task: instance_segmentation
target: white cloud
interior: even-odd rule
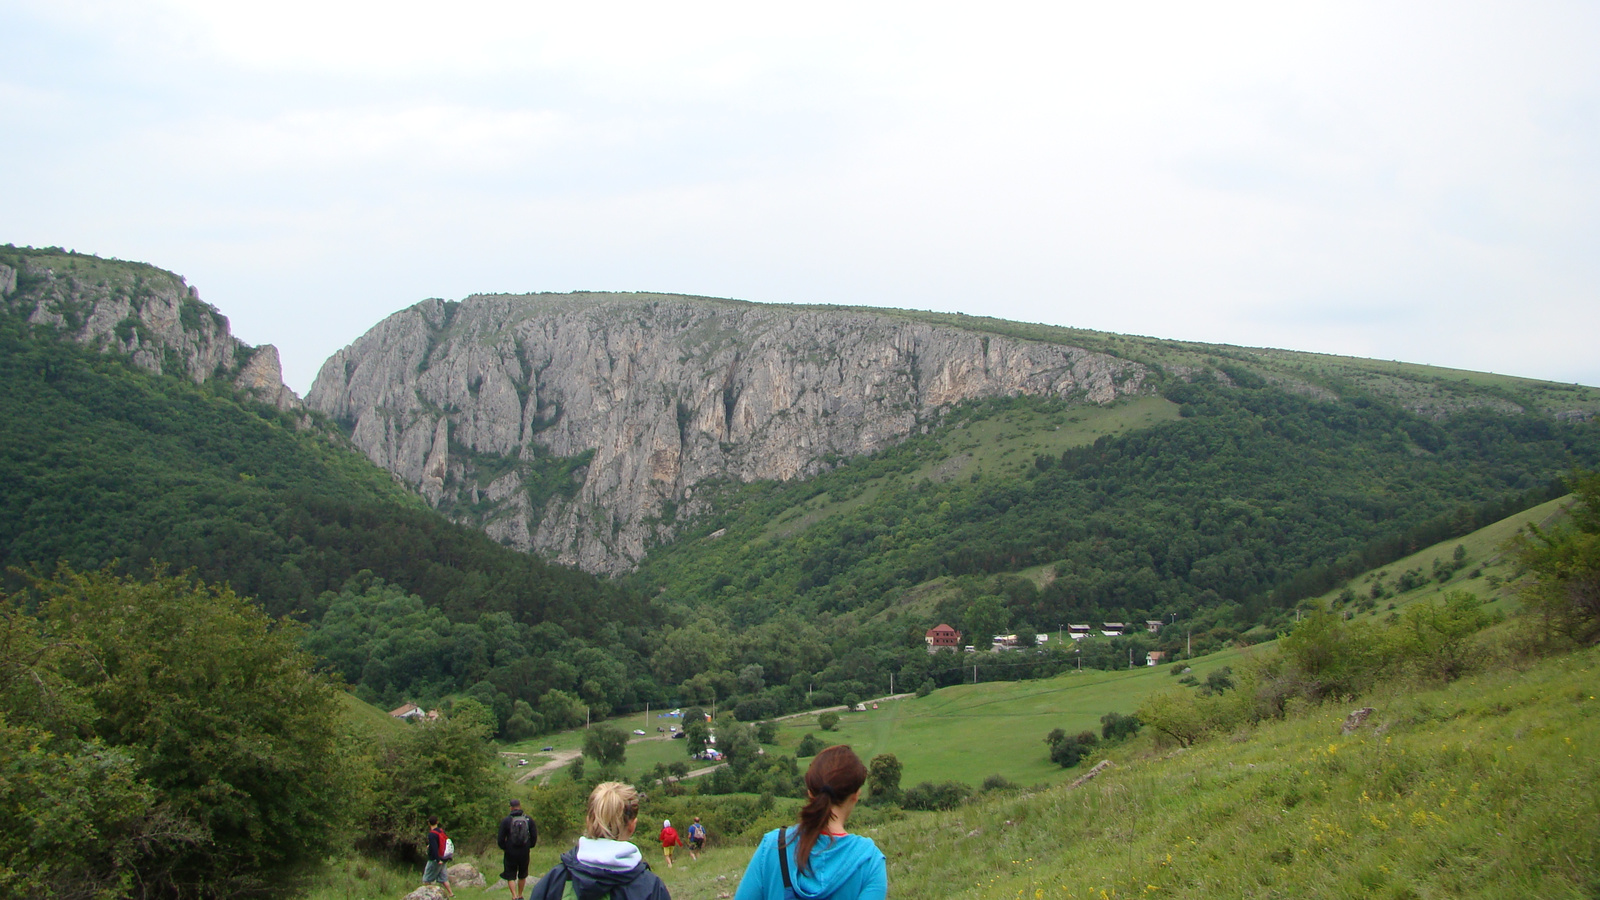
[[[0,212],[1,239],[58,244],[147,259],[185,273],[253,339],[278,342],[295,387],[303,389],[320,358],[386,313],[430,294],[570,287],[679,290],[775,301],[873,303],[955,309],[1138,333],[1377,355],[1600,381],[1600,364],[1570,336],[1596,330],[1600,183],[1600,17],[1591,6],[1440,3],[811,4],[780,9],[737,4],[311,3],[239,4],[63,0],[0,11],[0,24],[37,50],[32,64],[0,62],[0,109],[42,124],[0,149],[0,167],[26,175]],[[285,294],[276,278],[311,286]]]

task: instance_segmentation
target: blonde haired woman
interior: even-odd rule
[[[602,898],[609,900],[670,900],[670,895],[660,878],[652,872],[635,845],[628,841],[636,830],[639,811],[639,795],[632,786],[618,782],[606,782],[594,787],[588,800],[584,834],[579,840],[576,848],[563,854],[560,863],[546,874],[530,891],[528,900],[563,900],[569,886],[579,900]]]

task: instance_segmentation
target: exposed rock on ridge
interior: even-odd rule
[[[65,253],[24,251],[12,260],[18,265],[0,264],[0,301],[6,310],[35,324],[50,325],[74,341],[124,353],[137,365],[152,372],[180,375],[198,383],[221,377],[279,409],[301,409],[301,400],[283,382],[278,352],[271,344],[252,348],[231,335],[228,320],[174,274],[146,265]]]
[[[345,424],[357,446],[452,517],[481,526],[496,539],[595,572],[622,572],[640,561],[652,539],[671,537],[676,519],[699,509],[694,488],[708,479],[789,479],[817,473],[838,457],[874,452],[933,422],[951,403],[1023,393],[1102,403],[1141,389],[1147,372],[1141,365],[1083,349],[977,333],[890,316],[815,307],[779,307],[660,294],[472,296],[458,304],[431,299],[391,316],[324,363],[306,403]]]

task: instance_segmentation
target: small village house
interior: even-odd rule
[[[961,633],[949,625],[942,623],[924,634],[927,643],[929,652],[932,653],[947,649],[954,652],[960,650]]]

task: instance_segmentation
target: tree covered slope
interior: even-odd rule
[[[221,381],[203,383],[143,371],[123,356],[61,340],[55,330],[0,316],[0,472],[0,564],[51,569],[60,561],[85,570],[113,564],[119,571],[144,572],[152,562],[193,569],[207,581],[226,582],[276,615],[302,611],[315,618],[323,592],[336,590],[365,569],[462,619],[501,610],[524,622],[561,621],[581,633],[598,613],[618,622],[643,622],[647,608],[637,599],[588,575],[501,547],[479,532],[451,524],[422,504],[323,427],[304,428],[300,417],[251,400]]]
[[[685,540],[654,548],[636,576],[640,584],[686,602],[721,604],[754,621],[795,600],[817,611],[881,610],[934,579],[968,577],[966,593],[929,618],[963,618],[975,594],[998,594],[1006,610],[990,628],[1051,630],[1061,621],[1170,619],[1229,604],[1246,625],[1353,574],[1565,491],[1554,481],[1569,470],[1600,461],[1600,427],[1539,412],[1475,406],[1433,419],[1371,395],[1324,399],[1284,390],[1241,368],[1225,381],[1208,374],[1167,382],[1162,390],[1175,415],[1095,437],[1092,428],[1066,447],[1037,440],[1096,412],[1027,397],[966,408],[929,433],[806,482],[727,485],[715,511]],[[1031,579],[995,577],[1042,565]],[[994,451],[1009,443],[1022,452]]]

